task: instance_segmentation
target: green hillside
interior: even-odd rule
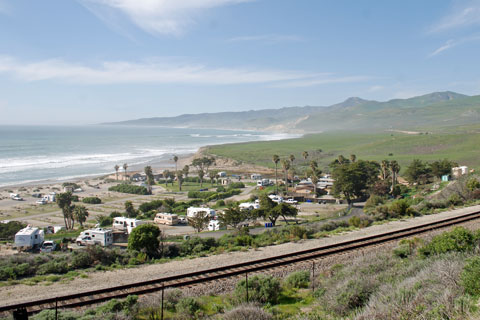
[[[318,161],[321,167],[326,169],[329,163],[341,154],[347,157],[351,154],[355,154],[357,158],[380,161],[384,159],[397,160],[403,168],[414,158],[430,161],[446,158],[456,161],[460,164],[476,168],[480,168],[479,148],[480,144],[480,124],[470,126],[448,128],[442,132],[432,132],[420,134],[410,134],[395,132],[378,132],[374,133],[360,132],[331,132],[308,135],[302,138],[267,142],[255,142],[214,146],[209,147],[205,151],[213,155],[231,158],[247,163],[273,167],[272,154],[278,154],[282,159],[293,153],[296,158],[296,165],[301,167],[305,162],[302,157],[302,152],[307,150],[310,155],[307,161],[314,159]]]

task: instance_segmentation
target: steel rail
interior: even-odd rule
[[[183,274],[171,276],[90,291],[10,305],[0,307],[0,313],[21,309],[27,309],[29,313],[39,312],[44,309],[59,308],[70,308],[94,304],[114,298],[121,298],[133,294],[140,295],[158,291],[164,288],[182,287],[241,275],[247,272],[251,273],[315,259],[368,247],[408,237],[480,218],[480,211],[475,212],[401,229],[379,234],[336,243],[319,247],[261,259]]]

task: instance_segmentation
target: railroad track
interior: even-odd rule
[[[165,288],[183,287],[216,280],[239,276],[260,271],[313,260],[324,257],[381,244],[451,226],[480,218],[480,211],[470,213],[429,223],[347,241],[267,258],[261,259],[189,273],[161,278],[102,289],[50,298],[10,305],[0,306],[0,314],[17,310],[25,310],[29,313],[35,313],[44,309],[63,308],[71,308],[94,304],[116,298],[120,298],[135,294],[140,295],[159,291]]]

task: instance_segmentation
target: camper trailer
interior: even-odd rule
[[[213,219],[215,216],[215,210],[209,208],[193,207],[189,207],[187,210],[187,217],[191,218],[196,216],[198,212],[204,212],[207,214],[209,214]]]
[[[257,182],[257,186],[261,187],[268,186],[274,184],[268,179],[261,179],[263,180],[258,180]]]
[[[177,214],[165,213],[157,213],[154,219],[154,222],[159,224],[170,225],[175,225],[179,223],[178,215]]]
[[[135,218],[115,217],[113,221],[113,230],[126,231],[129,235],[133,229],[138,226],[147,223],[144,221],[135,219]]]
[[[88,230],[83,231],[77,238],[76,242],[78,246],[87,245],[93,245],[108,246],[113,243],[113,235],[111,230],[100,228]]]
[[[259,209],[260,207],[259,203],[253,202],[244,202],[239,204],[239,209],[244,210],[248,210]]]
[[[43,243],[44,239],[44,231],[38,228],[30,227],[32,226],[28,226],[22,229],[15,234],[15,238],[14,247],[24,250],[34,249],[38,247]]]
[[[209,231],[213,231],[224,230],[227,228],[225,226],[221,225],[219,221],[217,220],[212,220],[209,222],[208,229]]]

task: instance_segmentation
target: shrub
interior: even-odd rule
[[[222,319],[225,320],[269,320],[273,319],[272,315],[268,313],[259,306],[252,304],[242,304],[231,310],[223,315]]]
[[[53,273],[62,274],[66,273],[69,271],[68,266],[66,261],[55,261],[53,260],[39,266],[39,267],[37,271],[37,274],[42,275]]]
[[[96,218],[96,220],[100,226],[101,227],[111,226],[113,223],[113,218],[109,216],[102,215],[98,215]]]
[[[249,301],[255,301],[261,303],[268,303],[275,304],[278,300],[279,295],[281,290],[280,286],[280,282],[278,279],[271,276],[260,276],[256,275],[248,279],[249,297]],[[235,294],[236,298],[240,301],[246,301],[246,283],[245,278],[237,283],[235,290]]]
[[[97,197],[86,197],[82,199],[83,204],[84,203],[91,204],[99,204],[101,203],[101,199]]]
[[[468,260],[463,269],[461,276],[461,283],[465,290],[465,292],[473,296],[480,296],[480,257],[476,256]]]
[[[470,251],[474,248],[475,244],[475,238],[473,234],[468,230],[462,227],[455,227],[452,231],[443,233],[443,234],[435,236],[431,241],[431,242],[421,247],[419,250],[420,255],[425,257],[437,254],[440,254],[452,251],[461,252],[465,252]]]
[[[231,183],[228,187],[230,189],[240,189],[245,188],[245,184],[242,182],[235,182]]]
[[[197,300],[191,297],[187,297],[179,300],[175,307],[176,311],[180,313],[192,316],[200,309],[200,305],[197,301]]]
[[[218,207],[221,207],[226,205],[224,200],[219,200],[216,202],[216,206]]]
[[[167,290],[165,291],[164,300],[164,307],[169,310],[174,311],[175,309],[176,304],[179,302],[183,295],[181,290],[177,289],[173,289],[171,290]]]
[[[73,256],[71,264],[73,269],[80,269],[90,267],[93,263],[94,262],[92,258],[87,251],[74,251]]]
[[[462,205],[463,203],[463,201],[457,193],[451,194],[447,201],[447,204],[450,206]]]
[[[468,180],[466,185],[469,190],[471,191],[475,191],[475,190],[480,188],[480,183],[476,178],[472,178]]]
[[[225,187],[221,186],[220,186],[219,187],[218,186],[216,190],[217,194],[219,192],[225,192],[226,191]]]
[[[307,288],[309,284],[310,280],[310,272],[308,271],[299,271],[291,273],[290,273],[284,282],[287,287],[294,288]]]
[[[337,294],[336,299],[338,310],[337,310],[341,315],[345,316],[351,311],[364,306],[368,300],[373,291],[373,289],[367,281],[355,280],[351,280],[347,282],[345,287],[341,289],[339,293]]]
[[[353,216],[348,220],[348,224],[351,226],[358,228],[363,228],[368,227],[371,223],[372,221],[367,217],[363,217]]]
[[[111,186],[108,190],[110,191],[114,191],[124,193],[133,194],[146,195],[150,194],[146,188],[142,186],[138,186],[129,184],[120,184],[115,186]]]
[[[152,210],[155,210],[163,206],[164,205],[164,201],[162,200],[154,200],[149,202],[143,203],[139,206],[139,210],[144,213],[146,213]]]
[[[148,256],[153,257],[158,255],[159,251],[159,242],[160,230],[157,226],[149,224],[143,224],[133,229],[129,237],[128,242],[128,249],[133,250],[145,252]]]
[[[365,209],[370,209],[374,208],[379,205],[384,203],[385,201],[384,197],[378,195],[372,194],[368,199],[365,204]]]
[[[13,239],[16,233],[21,229],[27,227],[25,226],[27,225],[17,221],[11,221],[7,223],[0,223],[0,238],[5,239]]]

